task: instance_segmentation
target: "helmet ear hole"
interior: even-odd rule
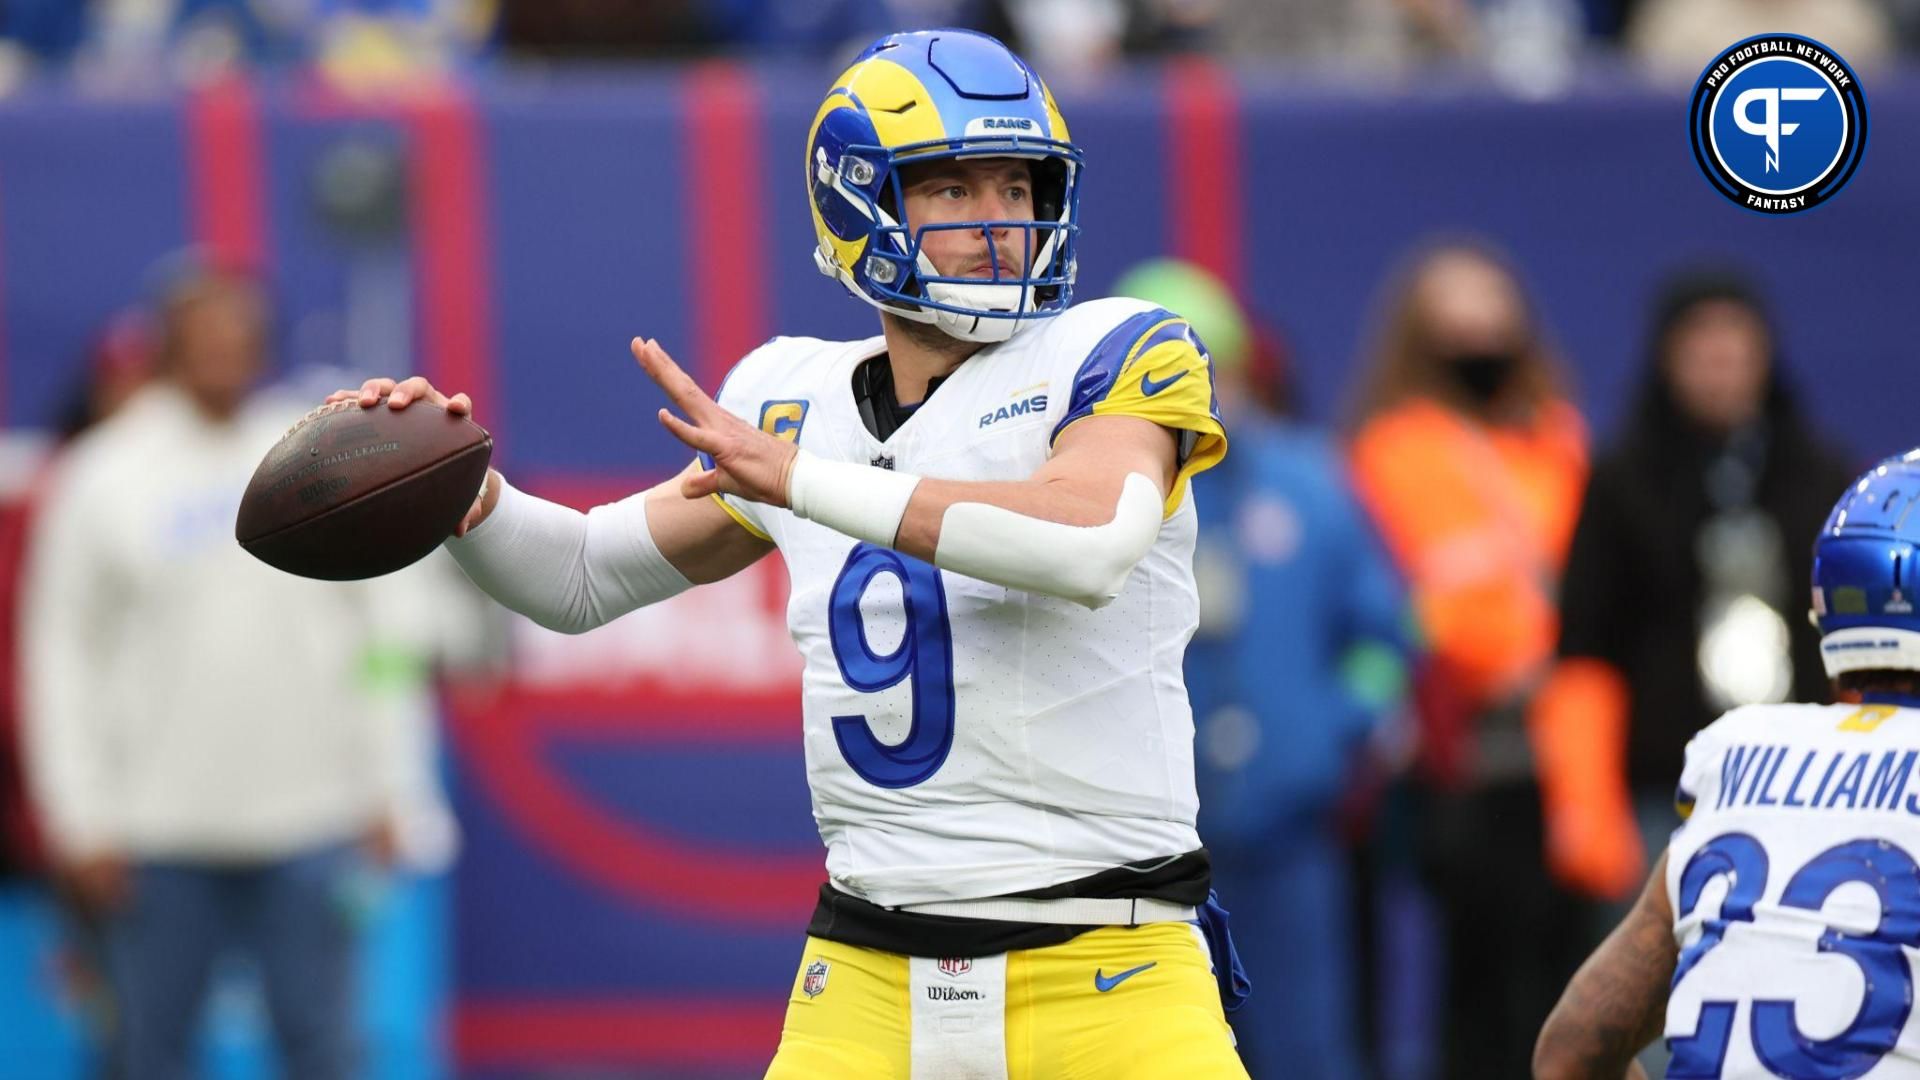
[[[1047,158],[1032,162],[1032,175],[1035,219],[1045,221],[1058,221],[1064,211],[1068,184],[1068,168],[1065,162],[1057,159]]]

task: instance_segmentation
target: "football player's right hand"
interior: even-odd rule
[[[355,399],[362,408],[375,407],[384,396],[389,408],[399,410],[418,399],[445,409],[450,415],[471,417],[473,409],[470,397],[463,392],[449,396],[436,389],[425,377],[415,375],[399,381],[384,377],[368,379],[357,389],[339,389],[328,395],[325,405]],[[468,511],[454,530],[455,537],[463,536],[486,518],[498,500],[501,480],[498,472],[490,468]]]
[[[453,415],[472,416],[472,400],[463,392],[449,396],[434,388],[425,377],[416,375],[403,380],[381,377],[366,380],[358,390],[346,389],[336,390],[325,399],[327,404],[356,399],[363,408],[376,406],[382,397],[386,397],[388,406],[393,409],[402,409],[415,400],[422,400],[445,409]]]

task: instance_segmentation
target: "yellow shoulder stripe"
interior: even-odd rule
[[[717,493],[710,496],[734,521],[754,536],[769,543],[774,542],[772,538],[750,521],[746,516],[733,506],[721,495]]]

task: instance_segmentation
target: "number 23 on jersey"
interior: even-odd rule
[[[1849,1025],[1835,1035],[1813,1039],[1801,1029],[1795,1001],[1760,997],[1751,1001],[1749,1031],[1756,1058],[1771,1074],[1791,1080],[1846,1080],[1864,1075],[1895,1047],[1913,1008],[1913,979],[1905,949],[1920,948],[1920,867],[1904,849],[1880,839],[1862,837],[1827,848],[1791,874],[1776,903],[1779,908],[1818,913],[1835,890],[1850,883],[1864,884],[1876,893],[1881,911],[1877,926],[1863,934],[1826,926],[1818,937],[1818,952],[1843,957],[1857,965],[1864,980],[1861,1004]],[[1697,850],[1680,873],[1676,912],[1682,920],[1694,913],[1709,882],[1726,878],[1727,890],[1714,917],[1703,919],[1701,935],[1678,957],[1673,983],[1676,991],[1707,955],[1724,945],[1730,927],[1756,921],[1755,908],[1766,894],[1771,869],[1766,848],[1750,833],[1732,832],[1719,835]],[[1738,1000],[1703,1000],[1694,1035],[1669,1039],[1673,1056],[1666,1076],[1679,1080],[1720,1078],[1733,1032]]]

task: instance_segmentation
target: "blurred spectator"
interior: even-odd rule
[[[1550,867],[1565,884],[1598,897],[1625,900],[1645,875],[1645,858],[1678,823],[1671,800],[1687,740],[1726,709],[1739,704],[1829,699],[1816,633],[1802,615],[1812,553],[1798,538],[1813,534],[1826,517],[1828,494],[1844,486],[1854,473],[1808,428],[1781,371],[1767,308],[1751,285],[1734,273],[1707,270],[1673,278],[1653,303],[1644,382],[1637,410],[1611,450],[1597,460],[1581,511],[1563,586],[1560,659],[1530,718],[1542,767]]]
[[[8,0],[0,9],[0,35],[10,46],[40,60],[62,60],[72,55],[82,42],[86,31],[87,5],[75,0]]]
[[[1870,69],[1886,61],[1895,47],[1894,30],[1886,10],[1872,0],[1639,0],[1627,25],[1626,41],[1631,52],[1657,74],[1676,79],[1696,79],[1705,65],[1721,50],[1745,38],[1762,34],[1788,32],[1809,36],[1825,44],[1854,67]]]
[[[1053,79],[1063,82],[1092,73],[1119,60],[1129,41],[1132,17],[1128,0],[1031,0],[1025,3],[1007,4],[1007,15],[1023,54],[1039,67],[1053,73]]]
[[[1352,0],[1342,3],[1324,3],[1319,0],[1225,0],[1216,25],[1216,39],[1222,48],[1238,54],[1265,57],[1284,57],[1291,65],[1332,69],[1356,63],[1391,65],[1407,59],[1425,43],[1463,48],[1469,9],[1462,3],[1416,3],[1411,0]]]
[[[24,768],[21,763],[17,700],[17,629],[9,622],[0,635],[0,702],[0,886],[14,879],[29,878],[41,872],[41,843],[25,790]],[[27,501],[12,461],[8,463],[4,486],[0,486],[0,604],[14,604],[20,591],[27,517]]]
[[[237,497],[261,456],[296,413],[249,394],[262,369],[267,317],[262,294],[250,280],[190,267],[173,276],[163,301],[156,377],[114,416],[79,438],[56,468],[33,532],[23,620],[26,762],[57,872],[73,901],[103,926],[117,1015],[118,1054],[131,1078],[190,1075],[198,1020],[218,957],[233,949],[257,961],[286,1077],[347,1077],[356,1053],[350,1032],[357,907],[374,866],[444,846],[448,824],[433,776],[432,735],[419,704],[414,642],[395,632],[379,590],[293,579],[252,560],[231,539]]]
[[[786,52],[846,60],[875,37],[902,29],[945,26],[966,27],[1007,39],[1010,28],[1003,9],[1006,0],[707,0],[707,21],[720,46]]]
[[[1029,51],[1053,59],[1045,68],[1081,73],[1105,67],[1127,55],[1162,55],[1171,53],[1224,52],[1265,59],[1284,58],[1291,67],[1334,70],[1364,64],[1393,67],[1424,58],[1472,55],[1479,45],[1478,14],[1471,0],[1346,0],[1337,4],[1312,0],[1031,0],[1007,7],[1008,17]],[[1498,5],[1556,3],[1560,0],[1497,0]]]
[[[1885,0],[1886,10],[1896,35],[1896,47],[1901,53],[1910,54],[1920,51],[1920,0]]]
[[[158,71],[193,80],[238,65],[260,67],[311,64],[351,87],[447,69],[484,49],[493,33],[498,6],[491,0],[98,0],[86,5],[64,0],[69,10],[84,9],[84,40],[79,51],[84,68],[92,83],[144,83]],[[58,37],[52,12],[31,22],[45,37]],[[48,0],[24,0],[31,9],[47,4]]]
[[[608,3],[603,0],[501,0],[500,26],[503,47],[511,53],[552,57],[600,57],[676,54],[709,46],[710,33],[702,0],[651,0],[647,3]]]
[[[0,881],[13,874],[37,886],[46,873],[44,847],[27,788],[21,727],[20,648],[20,610],[29,535],[47,470],[49,444],[40,440],[26,441],[15,434],[0,457],[0,611],[6,614],[0,622]],[[145,311],[130,309],[111,316],[79,365],[81,376],[59,418],[54,450],[111,416],[150,377],[153,341]],[[103,942],[97,923],[77,918],[70,921],[56,960],[63,1000],[96,1035],[110,1023],[112,998],[106,984]],[[17,895],[10,917],[20,920],[43,893],[37,888]],[[114,1062],[102,1061],[86,1075],[118,1077],[121,1071]]]
[[[1236,917],[1236,941],[1259,991],[1232,1020],[1251,1075],[1342,1080],[1363,1075],[1359,1030],[1361,974],[1353,912],[1371,909],[1353,895],[1338,812],[1355,798],[1370,737],[1401,696],[1412,621],[1402,585],[1348,486],[1339,453],[1331,441],[1262,406],[1280,394],[1271,375],[1257,391],[1249,386],[1255,340],[1235,299],[1219,280],[1194,265],[1157,259],[1127,273],[1114,293],[1148,299],[1186,316],[1209,347],[1222,413],[1234,440],[1232,460],[1195,489],[1202,523],[1195,570],[1201,593],[1201,628],[1186,657],[1194,701],[1203,837],[1214,860],[1214,884]]]
[[[27,792],[21,749],[19,695],[18,626],[13,618],[0,619],[0,886],[14,879],[32,879],[44,871],[41,839]],[[0,464],[0,610],[11,614],[16,609],[22,586],[30,507],[31,481],[37,466],[9,445]]]
[[[1205,50],[1224,37],[1223,16],[1229,4],[1213,0],[711,0],[680,0],[642,5],[605,4],[595,0],[505,0],[503,20],[505,43],[510,50],[531,54],[585,56],[672,55],[720,50],[822,57],[849,56],[877,34],[905,27],[965,26],[1012,43],[1059,82],[1105,69],[1129,55]],[[1389,5],[1402,0],[1368,0]]]
[[[18,660],[19,638],[17,618],[35,490],[47,457],[43,442],[26,443],[16,438],[6,442],[0,457],[0,611],[6,614],[0,621],[0,878],[41,872],[40,840],[25,788],[25,774],[20,762]],[[142,314],[130,311],[115,315],[90,348],[82,368],[83,376],[61,418],[56,436],[62,444],[115,412],[148,377],[151,359],[150,338]]]
[[[18,609],[36,486],[43,474],[47,455],[44,442],[23,443],[17,439],[8,442],[0,459],[0,610],[6,617],[0,621],[0,879],[15,873],[34,873],[42,869],[39,837],[25,789],[25,772],[19,763]],[[151,339],[143,313],[128,310],[112,317],[91,347],[82,367],[83,375],[60,419],[55,436],[63,444],[114,413],[149,377],[151,362]]]
[[[1503,260],[1478,243],[1446,243],[1421,252],[1389,292],[1385,321],[1360,388],[1351,445],[1356,484],[1409,583],[1432,656],[1417,679],[1423,779],[1430,790],[1423,858],[1441,915],[1445,952],[1444,1076],[1474,1079],[1528,1075],[1532,1044],[1554,996],[1580,959],[1577,906],[1554,887],[1543,868],[1539,795],[1523,722],[1527,701],[1549,661],[1557,633],[1553,597],[1573,526],[1587,462],[1584,422],[1562,394],[1561,379],[1517,276]]]
[[[1336,4],[1311,0],[1148,0],[1146,7],[1208,8],[1212,41],[1219,49],[1251,57],[1282,57],[1291,66],[1337,73],[1363,64],[1373,78],[1425,62],[1482,65],[1505,86],[1528,97],[1556,92],[1570,83],[1589,19],[1579,0],[1345,0]]]
[[[963,26],[1008,39],[1013,28],[1007,12],[1048,6],[1049,0],[1037,0],[1029,5],[1012,5],[1006,0],[659,0],[644,4],[619,4],[593,0],[503,0],[502,27],[505,47],[516,53],[551,56],[668,56],[721,50],[846,59],[876,36],[904,28]],[[1071,35],[1077,42],[1098,34],[1096,26],[1078,26]],[[1109,0],[1068,0],[1075,3],[1102,4]]]
[[[350,90],[383,89],[401,83],[441,74],[470,62],[490,47],[497,28],[498,6],[493,0],[308,0],[314,4],[301,52],[331,81]]]
[[[149,318],[144,310],[130,309],[112,315],[91,346],[82,374],[58,420],[57,438],[65,444],[114,414],[151,378],[155,344]]]

